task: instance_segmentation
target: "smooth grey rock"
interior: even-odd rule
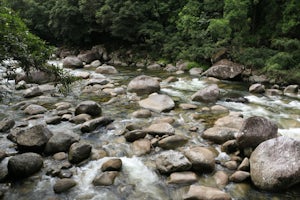
[[[31,115],[43,114],[43,113],[47,112],[47,109],[45,107],[38,105],[34,104],[30,104],[32,105],[27,106],[24,110],[25,113]]]
[[[122,167],[122,160],[118,158],[112,158],[106,161],[102,164],[101,169],[103,172],[108,171],[120,171]]]
[[[192,101],[209,102],[216,102],[219,97],[220,93],[219,88],[216,84],[212,84],[212,85],[206,87],[200,90],[193,94],[191,98],[192,100]]]
[[[214,77],[220,79],[226,80],[228,79],[232,79],[236,78],[241,75],[244,70],[244,66],[233,62],[225,59],[222,60],[216,63],[202,74],[204,75]]]
[[[297,94],[299,90],[299,85],[291,85],[287,86],[284,90],[284,94]]]
[[[30,176],[35,173],[39,171],[42,167],[43,165],[43,161],[42,157],[38,154],[34,153],[22,153],[24,154],[19,154],[10,158],[8,162],[8,168],[9,176],[10,176],[16,179],[24,178]]]
[[[203,69],[201,68],[193,68],[189,70],[189,74],[192,76],[201,76],[202,72],[203,74]]]
[[[77,185],[77,182],[72,179],[68,178],[64,178],[62,179],[58,179],[54,185],[53,188],[54,192],[60,194],[58,193],[62,193],[65,192],[69,190]]]
[[[13,119],[9,118],[4,118],[4,119],[0,121],[0,132],[6,132],[10,130],[10,129],[14,127],[15,123],[15,121]]]
[[[263,117],[255,116],[249,118],[245,120],[236,138],[238,146],[241,148],[247,148],[249,147],[254,148],[260,144],[262,142],[269,139],[277,137],[277,133],[278,129],[277,125],[271,121]]]
[[[30,98],[39,96],[43,94],[43,93],[39,87],[36,86],[34,87],[29,88],[24,91],[23,96],[25,98]]]
[[[239,131],[238,129],[223,127],[214,126],[214,127],[208,129],[203,132],[202,137],[202,138],[210,140],[218,144],[221,144],[227,141],[235,138],[235,134]]]
[[[196,185],[191,185],[189,188],[188,192],[183,197],[184,200],[224,200],[231,200],[231,199],[230,195],[216,188],[209,187]]]
[[[251,155],[250,160],[250,172],[252,181],[254,185],[261,189],[267,190],[271,190],[276,191],[288,188],[299,183],[300,183],[300,141],[287,137],[284,136],[272,139],[263,142],[255,149]]]
[[[192,168],[197,172],[204,173],[208,172],[212,172],[215,168],[215,156],[213,152],[207,148],[206,147],[202,147],[196,146],[198,147],[195,147],[185,150],[184,154],[189,160],[192,164]]]
[[[128,88],[127,88],[129,92],[136,93],[139,95],[147,94],[151,94],[151,93],[160,91],[160,85],[156,78],[144,75],[141,75],[131,80],[128,85]]]
[[[157,135],[161,136],[166,135],[173,135],[175,134],[175,130],[173,126],[171,124],[164,122],[160,123],[158,123],[152,124],[148,127],[142,130],[144,131],[151,135]]]
[[[95,71],[96,73],[105,74],[117,74],[118,72],[115,67],[108,65],[101,65],[103,66],[99,66]]]
[[[156,166],[158,170],[162,173],[169,173],[182,171],[186,171],[190,169],[192,165],[190,161],[180,152],[171,150],[167,151],[165,151],[157,155],[156,162]]]
[[[93,131],[97,128],[105,126],[109,124],[114,121],[114,120],[108,117],[99,117],[85,122],[81,125],[80,130],[83,132],[89,132]]]
[[[89,144],[80,142],[76,142],[72,144],[69,150],[69,161],[72,163],[78,164],[79,163],[88,158],[89,158],[90,154],[91,154],[92,146]]]
[[[70,68],[82,68],[83,66],[83,62],[78,58],[74,56],[66,56],[68,57],[64,58],[62,62],[63,62],[63,67]]]
[[[52,154],[60,152],[66,152],[68,151],[72,143],[79,141],[77,139],[70,135],[65,133],[57,133],[51,137],[48,141],[45,148],[45,153],[50,154]]]
[[[92,116],[92,117],[99,116],[102,114],[102,110],[100,105],[94,101],[90,101],[90,100],[88,101],[84,101],[82,102],[78,105],[77,106],[75,110],[75,115],[84,114],[88,114]]]
[[[160,113],[163,112],[172,110],[175,106],[175,104],[173,100],[168,96],[163,94],[158,94],[154,93],[154,94],[149,95],[148,98],[139,101],[139,105],[143,108],[148,109],[152,111]]]

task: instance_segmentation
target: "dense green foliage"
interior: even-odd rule
[[[262,69],[268,72],[287,70],[300,69],[299,41],[300,37],[300,0],[281,1],[277,0],[191,0],[182,1],[168,0],[163,1],[153,0],[31,0],[2,0],[8,6],[17,11],[32,31],[44,39],[58,45],[87,46],[100,43],[104,43],[108,45],[127,46],[139,50],[145,50],[152,56],[173,60],[184,59],[208,64],[216,58],[222,51],[229,58],[253,68]]]
[[[27,73],[33,69],[41,70],[49,73],[56,76],[57,80],[66,86],[72,81],[72,77],[65,73],[60,69],[54,66],[47,65],[46,61],[49,59],[53,51],[53,48],[49,46],[42,40],[38,37],[31,33],[25,24],[11,9],[1,6],[0,7],[0,61],[11,60],[17,61],[20,67]],[[13,67],[8,64],[7,63],[7,67]],[[7,62],[13,65],[15,63]]]

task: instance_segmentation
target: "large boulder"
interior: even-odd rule
[[[23,151],[31,151],[38,152],[43,151],[45,146],[49,139],[53,134],[52,133],[49,129],[42,125],[37,125],[30,128],[20,131],[16,136],[16,142],[18,146],[19,149]]]
[[[42,157],[38,154],[34,153],[24,153],[22,154],[16,155],[9,159],[7,167],[8,167],[9,176],[10,176],[17,179],[22,178],[28,177],[37,172],[41,169],[43,165],[43,161]]]
[[[157,94],[156,93],[149,95],[146,99],[139,101],[139,105],[143,108],[148,109],[152,111],[160,113],[163,112],[171,110],[175,107],[175,104],[173,100],[168,96],[164,94]]]
[[[216,102],[219,97],[220,93],[219,88],[216,84],[212,84],[212,85],[206,87],[202,89],[201,89],[192,95],[191,99],[193,100],[191,101],[211,102]]]
[[[57,133],[51,137],[47,143],[45,148],[45,152],[48,154],[52,154],[60,152],[66,152],[70,149],[69,148],[73,143],[78,141],[77,139],[70,135],[65,133]]]
[[[165,151],[157,155],[156,162],[156,166],[158,170],[162,173],[169,173],[182,171],[186,171],[190,169],[192,165],[190,161],[181,153],[177,151],[169,150],[170,151]]]
[[[83,63],[78,57],[74,56],[69,56],[63,59],[63,67],[70,68],[81,68],[83,67]]]
[[[254,151],[251,155],[250,160],[250,170],[251,178],[253,182],[258,188],[266,190],[272,190],[276,191],[288,188],[299,183],[300,183],[300,141],[290,138],[282,136],[280,137],[268,140],[260,144]]]
[[[187,194],[184,195],[183,199],[186,200],[231,200],[231,199],[230,195],[224,192],[219,189],[211,187],[202,186],[196,185],[191,185],[188,190]]]
[[[240,148],[246,148],[251,147],[249,148],[254,148],[260,144],[262,142],[269,139],[277,137],[277,132],[278,128],[276,124],[269,120],[263,117],[258,116],[254,116],[249,118],[245,120],[237,136],[237,143]]]
[[[94,101],[93,101],[87,100],[89,101],[84,101],[82,102],[78,105],[77,106],[75,110],[75,115],[83,114],[83,113],[91,115],[92,117],[99,116],[101,115],[102,111],[101,106],[97,103]]]
[[[91,154],[92,146],[89,144],[81,142],[76,142],[72,144],[69,150],[69,161],[72,163],[76,164],[81,162],[88,158],[89,158],[90,154]]]
[[[128,91],[131,92],[139,94],[137,95],[149,94],[160,91],[160,85],[157,79],[156,78],[144,75],[140,75],[142,76],[139,76],[130,81],[130,82],[128,85]]]
[[[214,170],[215,166],[215,156],[213,152],[207,148],[205,147],[198,147],[198,146],[186,150],[184,154],[189,160],[192,164],[192,168],[197,172],[211,172]]]
[[[232,79],[236,78],[241,75],[244,70],[244,66],[233,62],[225,59],[222,60],[216,63],[206,71],[202,74],[204,75],[214,77],[220,79],[226,80],[228,79]]]

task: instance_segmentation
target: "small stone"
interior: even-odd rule
[[[237,183],[245,181],[246,179],[250,177],[250,173],[249,172],[241,171],[237,171],[231,175],[229,179],[231,179],[229,180]]]
[[[54,192],[57,193],[62,193],[67,191],[71,189],[72,188],[77,185],[76,181],[73,180],[68,178],[63,178],[65,179],[61,179],[57,180],[53,187]]]
[[[102,164],[101,169],[103,172],[106,171],[120,171],[122,167],[122,160],[117,158],[114,158],[110,159]]]
[[[171,173],[168,181],[169,184],[188,184],[193,183],[197,181],[197,177],[196,173],[192,172],[173,172],[175,173]]]
[[[237,162],[235,161],[228,161],[224,163],[224,166],[229,169],[232,170],[236,170],[237,168]]]

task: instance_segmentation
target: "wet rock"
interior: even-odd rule
[[[219,188],[224,188],[228,183],[229,178],[227,174],[223,171],[217,171],[214,175],[213,177],[216,183]]]
[[[177,172],[171,173],[168,181],[169,184],[188,184],[192,183],[197,182],[197,176],[194,172],[190,172],[188,171],[186,172]]]
[[[6,118],[0,121],[0,132],[6,132],[10,130],[10,129],[14,127],[15,123],[16,122],[12,119],[10,118]]]
[[[53,159],[55,160],[62,161],[60,160],[65,160],[67,158],[67,154],[64,152],[57,152],[59,153],[55,153],[53,156]]]
[[[140,140],[135,140],[132,145],[133,150],[134,154],[135,155],[139,156],[144,155],[150,153],[151,149],[151,143],[149,139],[138,139]]]
[[[83,62],[88,63],[90,63],[95,60],[99,59],[99,56],[97,52],[91,50],[87,50],[87,51],[82,52],[76,57]]]
[[[147,94],[151,94],[151,93],[160,91],[160,85],[156,78],[148,76],[142,75],[140,76],[139,76],[130,81],[130,82],[128,85],[128,91],[133,93],[137,93],[138,95]]]
[[[28,106],[24,109],[24,111],[25,113],[31,115],[43,114],[43,113],[47,112],[47,109],[44,107],[39,105],[33,104]]]
[[[216,102],[219,97],[219,92],[220,94],[219,88],[216,84],[212,84],[212,85],[206,87],[202,89],[201,89],[191,96],[192,101],[209,102]]]
[[[168,136],[162,139],[158,142],[158,146],[164,149],[177,149],[175,148],[180,147],[184,145],[188,142],[188,138],[184,136],[180,135],[171,135],[173,136]]]
[[[120,171],[122,167],[122,160],[118,158],[112,158],[108,160],[102,164],[101,169],[103,172],[108,171]]]
[[[215,127],[210,128],[204,131],[202,135],[202,138],[210,140],[218,144],[221,144],[227,141],[235,138],[235,134],[239,131],[238,129],[223,127],[219,127],[215,126]]]
[[[101,64],[102,63],[98,60],[95,60],[91,62],[90,65],[91,67],[96,68],[100,66]]]
[[[269,139],[276,137],[277,137],[277,132],[278,128],[276,124],[269,120],[263,117],[255,116],[249,118],[245,120],[237,136],[237,143],[240,148],[245,148],[249,147],[254,148],[262,142]]]
[[[271,96],[279,96],[283,94],[284,93],[280,90],[276,89],[267,89],[265,92],[266,95]]]
[[[178,106],[184,110],[190,110],[197,109],[198,106],[193,104],[189,104],[183,103]]]
[[[79,163],[86,159],[90,157],[92,146],[90,144],[79,142],[77,142],[72,144],[69,150],[69,161],[72,163],[78,164]]]
[[[32,175],[37,172],[41,169],[43,165],[43,161],[42,157],[38,154],[34,153],[24,153],[12,157],[9,159],[7,167],[8,167],[8,171],[10,176],[17,179],[24,178]]]
[[[151,111],[150,111],[146,109],[141,109],[139,110],[138,110],[132,113],[132,116],[136,118],[148,118],[152,116],[152,115]]]
[[[210,150],[204,147],[192,147],[194,148],[187,149],[184,153],[185,155],[189,160],[192,164],[192,168],[197,172],[203,172],[201,173],[211,172],[214,170],[215,166],[215,157],[214,153]]]
[[[130,131],[126,133],[125,132],[124,138],[125,136],[126,141],[130,142],[134,142],[134,141],[145,137],[147,133],[145,131],[141,130],[132,130],[134,131]]]
[[[182,171],[186,171],[190,169],[192,165],[190,161],[181,153],[177,151],[169,150],[170,151],[165,151],[157,155],[156,161],[155,159],[157,169],[162,173],[169,173]]]
[[[265,86],[259,83],[255,83],[257,84],[252,84],[249,88],[249,92],[252,93],[264,93],[265,91]]]
[[[82,102],[78,105],[77,106],[75,110],[75,115],[84,114],[88,114],[92,116],[92,117],[99,116],[101,115],[102,111],[101,106],[97,103],[93,101],[84,101]]]
[[[278,191],[279,190],[288,188],[300,182],[300,141],[290,138],[282,136],[280,137],[268,140],[260,144],[254,151],[251,155],[250,160],[250,168],[251,178],[255,186],[261,189]]]
[[[109,83],[109,80],[104,77],[102,78],[97,78],[89,79],[89,80],[86,84],[86,86],[102,85],[105,85]]]
[[[50,137],[53,135],[51,131],[47,128],[42,125],[37,125],[30,128],[20,131],[16,136],[16,142],[18,146],[19,149],[25,151],[31,151],[38,152],[43,151],[44,148]]]
[[[69,121],[76,124],[80,124],[90,120],[93,118],[88,114],[83,113],[81,114],[80,114],[71,118],[70,119]]]
[[[95,70],[96,73],[105,74],[117,74],[118,72],[115,67],[108,65],[103,65],[99,67]]]
[[[237,171],[235,172],[231,175],[229,179],[230,179],[230,181],[238,183],[241,182],[245,181],[246,179],[250,177],[250,173],[249,172],[241,171]]]
[[[45,153],[50,154],[56,153],[59,152],[66,152],[68,151],[72,143],[79,141],[77,139],[70,135],[65,133],[57,133],[51,137],[47,143],[45,149]]]
[[[224,166],[229,169],[232,170],[236,170],[238,165],[236,161],[228,161],[224,163]]]
[[[98,128],[101,127],[105,126],[109,124],[114,121],[114,120],[108,117],[99,117],[85,122],[81,125],[80,130],[83,132],[89,132],[93,131]]]
[[[55,193],[61,193],[65,192],[69,190],[78,184],[77,183],[77,182],[72,179],[68,178],[64,178],[62,179],[58,179],[55,184],[54,183],[53,189]]]
[[[30,98],[39,96],[43,94],[43,93],[39,87],[33,87],[26,89],[23,94],[23,97],[26,98]]]
[[[201,76],[202,72],[203,74],[203,69],[201,68],[193,68],[189,70],[189,74],[192,76]]]
[[[109,186],[114,184],[114,181],[117,176],[118,176],[119,172],[115,171],[107,171],[102,173],[98,175],[97,175],[93,181],[93,184],[96,186]]]
[[[291,85],[287,86],[284,90],[284,94],[297,94],[299,89],[299,85]]]
[[[143,108],[148,109],[152,111],[160,113],[163,112],[172,110],[175,106],[175,104],[173,100],[168,96],[164,94],[157,94],[156,93],[149,95],[146,99],[139,101],[139,105]]]
[[[203,200],[201,199],[210,200],[231,200],[231,199],[230,195],[216,188],[209,187],[196,185],[191,185],[189,188],[188,192],[183,197],[184,200],[192,200],[196,199]]]
[[[161,136],[166,135],[173,135],[175,134],[175,130],[173,126],[168,123],[164,122],[160,123],[157,123],[153,124],[148,127],[144,129],[144,131],[151,135],[157,135]]]
[[[56,110],[64,110],[68,109],[72,107],[72,104],[68,102],[60,102],[55,104]]]
[[[66,56],[68,57],[64,58],[62,62],[63,62],[63,67],[70,68],[82,68],[83,66],[83,62],[78,58],[74,56]]]
[[[168,78],[164,80],[164,82],[169,83],[175,82],[179,80],[177,77],[172,76],[168,77]]]
[[[239,164],[238,170],[243,171],[249,171],[250,169],[250,162],[248,158],[246,157],[245,157],[240,165]]]
[[[230,140],[222,144],[221,149],[221,151],[225,152],[229,154],[234,152],[238,150],[238,146],[236,140]]]
[[[15,82],[18,83],[23,80],[27,83],[43,84],[45,83],[54,81],[56,77],[54,75],[50,75],[49,73],[41,71],[36,70],[32,70],[27,74],[18,74],[15,79]]]
[[[68,121],[74,116],[71,114],[65,113],[67,114],[63,114],[61,117],[61,121]]]
[[[236,78],[241,75],[244,70],[244,66],[233,62],[225,59],[223,59],[216,63],[202,74],[204,75],[214,77],[220,79],[226,80],[227,79],[232,79]]]
[[[232,114],[230,114],[215,121],[214,125],[216,126],[223,127],[238,129],[240,129],[244,121],[244,120],[241,116]]]
[[[46,119],[46,121],[47,124],[54,124],[52,125],[59,124],[61,121],[61,117],[59,116],[53,116]]]

